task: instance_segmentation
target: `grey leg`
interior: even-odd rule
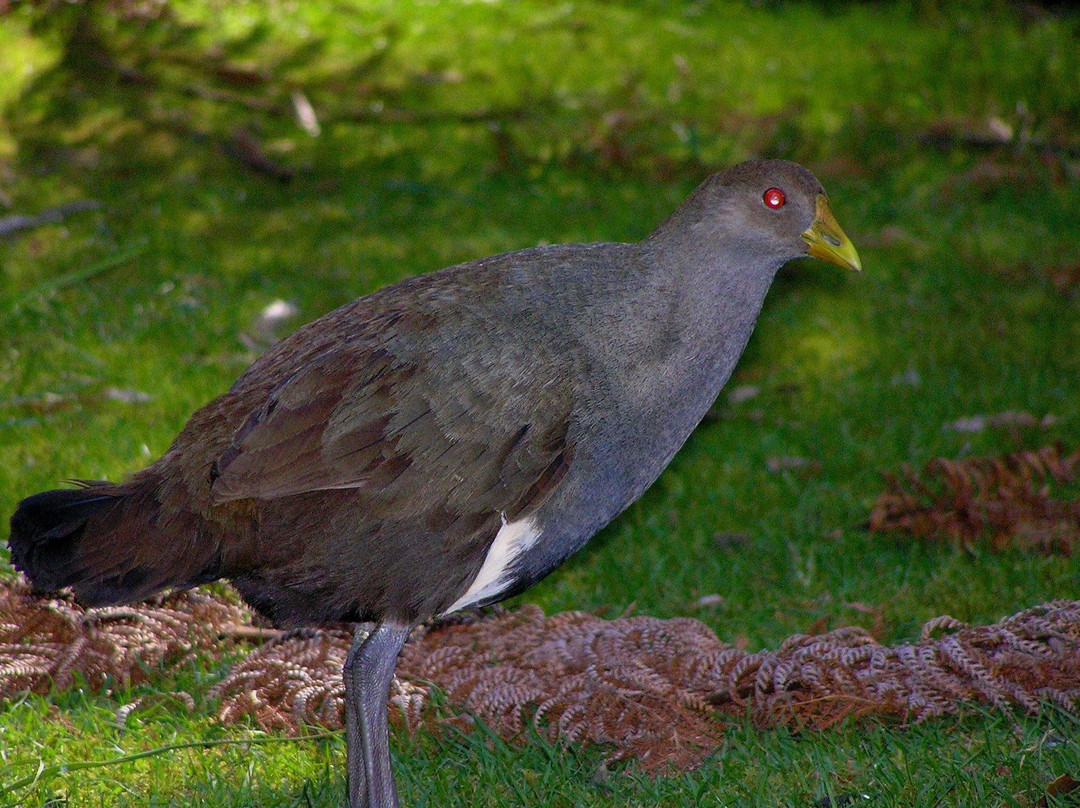
[[[398,804],[392,771],[388,737],[388,698],[397,658],[411,628],[381,623],[365,640],[358,629],[344,666],[349,804],[351,808],[397,808]]]

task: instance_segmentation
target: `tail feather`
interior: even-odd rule
[[[90,481],[81,488],[47,491],[22,500],[11,518],[8,544],[13,565],[26,574],[37,592],[51,593],[69,586],[80,601],[90,607],[140,601],[164,589],[191,586],[217,578],[217,566],[200,545],[196,520],[188,520],[188,541],[174,534],[165,538],[156,528],[160,509],[151,486]],[[173,521],[172,528],[182,527]]]

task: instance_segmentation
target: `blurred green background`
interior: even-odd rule
[[[886,643],[914,639],[923,621],[943,613],[982,624],[1050,599],[1077,597],[1080,563],[1073,557],[926,544],[872,534],[863,527],[886,472],[914,463],[1062,444],[1076,449],[1080,418],[1080,17],[1067,6],[985,0],[946,2],[262,2],[119,0],[115,2],[0,2],[0,512],[10,514],[19,498],[71,478],[121,478],[160,454],[193,410],[226,388],[262,349],[297,326],[388,282],[472,258],[547,242],[640,240],[712,171],[752,156],[793,158],[815,171],[865,262],[860,277],[807,261],[783,270],[730,387],[657,485],[568,564],[520,599],[545,607],[698,617],[726,640],[756,651],[811,627],[872,626]],[[601,749],[554,750],[535,739],[509,747],[482,734],[394,736],[405,805],[842,805],[1007,805],[1075,805],[1044,791],[1066,769],[1080,776],[1076,720],[1054,709],[1034,718],[972,709],[959,718],[911,728],[864,723],[806,735],[732,727],[724,752],[697,773],[652,781],[628,770],[600,777]],[[210,749],[44,780],[0,797],[33,805],[334,805],[344,800],[343,742]],[[0,788],[42,765],[101,758],[172,742],[246,735],[214,724],[212,704],[190,713],[156,707],[116,727],[115,710],[139,694],[66,692],[0,706]],[[157,685],[205,694],[225,664],[210,660]],[[955,429],[957,420],[979,416],[982,429]]]

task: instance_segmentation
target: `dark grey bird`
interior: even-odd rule
[[[710,177],[645,241],[548,246],[493,256],[393,284],[330,313],[293,333],[254,362],[230,390],[195,413],[163,457],[122,483],[84,482],[80,488],[42,492],[21,501],[11,520],[11,561],[44,593],[67,587],[88,607],[137,601],[160,591],[229,578],[250,604],[283,627],[335,621],[374,621],[371,635],[358,633],[345,665],[349,800],[352,808],[397,806],[387,738],[387,694],[398,654],[412,627],[428,618],[509,598],[548,574],[637,498],[657,478],[713,403],[746,345],[774,275],[785,262],[808,254],[858,271],[859,256],[831,214],[821,185],[805,168],[785,161],[751,161]]]

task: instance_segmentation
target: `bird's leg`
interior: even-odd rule
[[[398,804],[392,771],[388,737],[388,697],[398,655],[411,628],[381,623],[365,638],[361,629],[357,630],[343,669],[345,694],[349,806],[353,808],[397,808]]]

